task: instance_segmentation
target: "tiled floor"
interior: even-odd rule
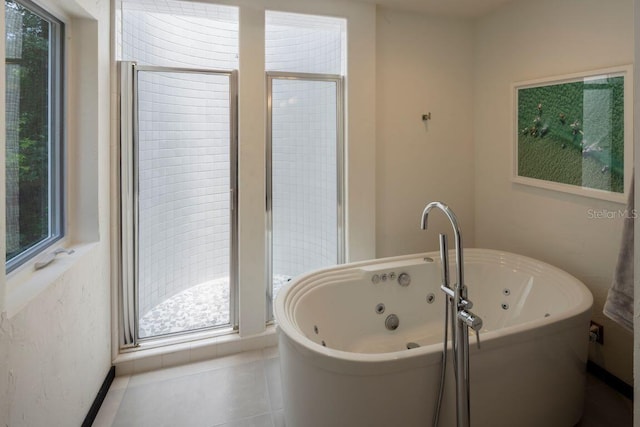
[[[129,376],[116,377],[93,425],[100,427],[112,426],[153,427],[167,426],[238,427],[283,427],[282,398],[277,348],[273,347],[263,350],[242,353],[232,356]]]
[[[592,375],[587,375],[587,385],[585,401],[585,408],[581,422],[575,427],[631,427],[633,424],[633,401],[625,397]]]
[[[277,347],[243,353],[232,356],[129,376],[117,377],[114,381],[93,426],[101,427],[116,426],[154,427],[167,426],[191,427],[284,427],[282,395]],[[585,411],[582,421],[575,427],[632,427],[632,402],[621,395],[593,376],[588,375]]]

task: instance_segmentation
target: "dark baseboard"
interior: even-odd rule
[[[634,392],[633,387],[607,371],[601,367],[589,360],[587,363],[587,371],[624,396],[633,401],[634,396]]]
[[[111,367],[105,378],[105,379],[97,395],[82,424],[82,427],[91,427],[105,398],[110,387],[115,377],[115,366],[111,366]]]

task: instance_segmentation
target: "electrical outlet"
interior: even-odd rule
[[[589,337],[590,341],[593,342],[603,345],[604,343],[604,336],[603,325],[601,325],[593,321],[590,322]]]

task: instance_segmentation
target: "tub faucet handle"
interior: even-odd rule
[[[466,310],[459,311],[457,316],[459,320],[465,324],[470,329],[474,330],[476,336],[477,342],[477,348],[480,349],[480,341],[479,334],[480,330],[483,326],[483,321],[481,318],[470,311]]]
[[[473,304],[472,301],[462,298],[460,300],[459,306],[460,304],[460,309],[465,310],[473,308]]]
[[[476,331],[480,330],[483,326],[483,322],[481,318],[470,311],[465,310],[461,310],[458,314],[458,318],[470,328]]]

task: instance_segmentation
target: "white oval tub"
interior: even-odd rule
[[[438,252],[353,263],[318,271],[296,278],[281,290],[275,302],[275,312],[278,328],[285,420],[287,427],[431,427],[439,387],[443,336],[444,294],[440,289],[441,269]],[[580,419],[583,407],[590,313],[593,300],[590,292],[580,281],[558,268],[524,256],[483,249],[464,249],[465,279],[474,312],[485,321],[480,334],[481,350],[476,349],[476,336],[470,331],[471,424],[475,427],[574,426]],[[455,426],[455,392],[450,351],[444,399],[439,426]],[[399,316],[399,327],[392,331],[385,329],[385,319],[390,313]],[[397,278],[402,272],[410,274],[411,282],[407,287],[399,286]],[[377,313],[377,304],[385,304],[384,314]],[[406,349],[409,342],[420,344],[418,348]],[[451,283],[456,282],[453,265]],[[428,303],[431,293],[436,300]]]

